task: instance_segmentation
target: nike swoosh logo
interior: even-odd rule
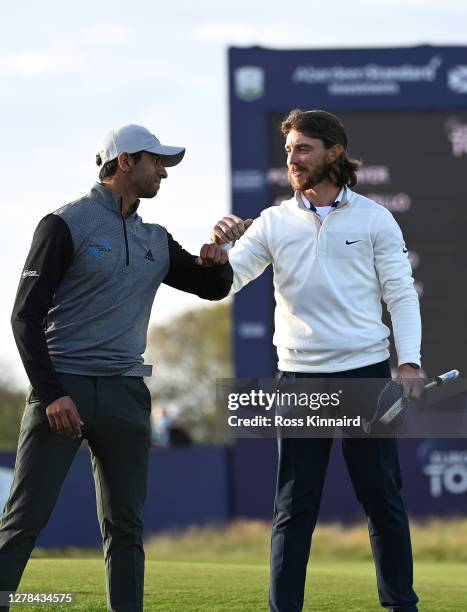
[[[408,249],[404,248],[403,249],[403,253],[407,253],[408,251]]]
[[[350,245],[361,241],[363,240],[358,240],[352,241],[346,240],[346,245]]]

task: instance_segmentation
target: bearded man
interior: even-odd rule
[[[238,291],[261,274],[268,265],[273,265],[276,307],[274,340],[278,353],[278,377],[281,382],[302,378],[390,379],[389,352],[389,329],[382,321],[382,300],[386,303],[391,319],[398,360],[398,377],[408,397],[419,398],[423,387],[420,358],[421,327],[418,297],[414,289],[411,268],[401,230],[389,211],[375,202],[352,191],[360,163],[347,155],[348,139],[343,125],[335,115],[321,110],[293,110],[282,123],[289,180],[295,193],[291,199],[266,209],[255,222],[228,215],[213,227],[213,240],[218,243],[237,242],[229,252],[229,259],[234,272],[233,293]],[[354,438],[344,434],[342,444],[346,464],[357,496],[367,516],[381,606],[393,611],[416,612],[418,599],[413,589],[413,565],[408,521],[400,491],[402,486],[396,438]],[[270,607],[271,612],[293,612],[302,610],[307,564],[333,438],[292,438],[278,437],[279,461],[271,546]]]

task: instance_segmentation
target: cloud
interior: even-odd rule
[[[116,23],[112,24],[106,23],[94,23],[87,26],[56,33],[51,39],[51,47],[57,50],[61,49],[78,51],[81,54],[89,54],[96,50],[112,51],[124,48],[127,44],[131,43],[132,39],[136,39],[136,33],[133,29],[126,25]]]
[[[223,43],[227,41],[233,41],[244,44],[248,43],[257,38],[257,29],[242,23],[224,22],[212,22],[210,23],[205,23],[194,29],[193,36],[198,42],[217,43]]]
[[[193,28],[192,34],[193,40],[199,43],[247,46],[256,45],[274,48],[311,49],[335,47],[361,47],[404,44],[416,44],[428,40],[433,44],[444,44],[455,38],[457,29],[461,32],[463,22],[458,19],[467,14],[467,4],[454,0],[446,0],[441,4],[436,0],[395,0],[387,6],[383,4],[375,4],[373,0],[359,0],[358,27],[349,28],[347,20],[335,21],[336,7],[344,4],[320,6],[311,0],[306,9],[300,1],[296,7],[298,14],[302,9],[303,17],[301,21],[285,14],[279,19],[272,8],[260,18],[245,9],[243,21],[240,13],[240,18],[213,20],[206,19]],[[331,36],[327,29],[318,26],[333,21],[333,31]],[[424,15],[419,28],[414,31],[414,22],[420,19],[422,6]],[[397,21],[397,30],[393,27]]]
[[[74,72],[83,68],[83,60],[78,55],[70,54],[62,54],[46,52],[30,52],[28,53],[22,53],[6,55],[0,55],[0,73],[6,76],[25,77],[41,77],[47,75],[55,75]]]
[[[74,37],[81,43],[94,43],[98,44],[121,43],[127,42],[131,37],[132,31],[128,26],[120,24],[93,24],[74,33]],[[69,40],[68,37],[63,40]]]
[[[109,87],[109,79],[102,79],[104,69],[110,75],[119,73],[125,76],[127,82],[143,77],[173,79],[180,74],[181,67],[170,61],[159,62],[149,59],[140,59],[128,55],[124,42],[129,32],[118,27],[106,28],[94,26],[67,39],[59,38],[49,43],[47,47],[9,53],[0,53],[0,75],[20,79],[44,77],[62,77],[83,74],[86,80],[93,78],[101,82],[103,88]],[[80,89],[83,86],[76,81],[75,85]]]
[[[209,22],[199,25],[193,32],[193,36],[196,42],[230,45],[255,45],[272,47],[305,48],[330,45],[329,37],[327,31],[318,31],[313,33],[313,44],[310,43],[310,25],[298,23],[294,21],[288,22],[270,22],[262,21],[261,25],[256,24],[250,25],[240,22],[229,21],[227,22]],[[346,29],[344,24],[337,24],[338,28]],[[293,38],[290,37],[293,31]],[[335,40],[332,45],[335,46]]]
[[[139,63],[126,59],[126,48],[132,37],[133,32],[130,27],[120,24],[95,23],[66,32],[61,31],[46,38],[47,42],[25,50],[11,46],[7,52],[0,52],[0,75],[23,78],[72,75],[80,73],[102,75],[103,65],[107,71],[114,67],[125,70],[125,63],[132,66]],[[153,72],[160,73],[160,69],[154,70],[154,62],[147,61],[137,66],[140,73],[153,67]],[[169,69],[164,67],[164,77]]]
[[[46,43],[37,48],[21,49],[12,45],[7,52],[0,53],[0,74],[2,75],[22,78],[52,76],[77,73],[96,66],[97,71],[99,63],[95,61],[95,50],[104,48],[105,56],[112,56],[113,47],[126,44],[130,39],[132,31],[127,25],[116,23],[93,23],[87,26],[66,31],[60,30],[55,36],[49,32]]]

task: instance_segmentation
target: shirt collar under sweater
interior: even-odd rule
[[[335,202],[330,206],[337,208],[341,202],[345,201],[347,193],[347,187],[343,186],[337,196]],[[312,210],[313,212],[317,212],[316,207],[304,196],[303,192],[295,192],[300,197],[304,205],[308,210]]]

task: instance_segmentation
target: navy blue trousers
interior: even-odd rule
[[[392,611],[416,612],[418,599],[413,589],[413,564],[408,520],[400,492],[402,487],[397,445],[397,440],[392,438],[379,438],[375,439],[343,437],[342,448],[347,468],[357,497],[367,516],[371,546],[376,569],[379,598],[382,606]],[[289,612],[302,611],[306,573],[312,537],[318,515],[325,475],[333,438],[278,438],[279,461],[271,544],[270,590],[269,603],[271,612]],[[306,378],[390,378],[389,361],[346,372],[328,374],[306,374]],[[288,372],[286,376],[295,376]]]

